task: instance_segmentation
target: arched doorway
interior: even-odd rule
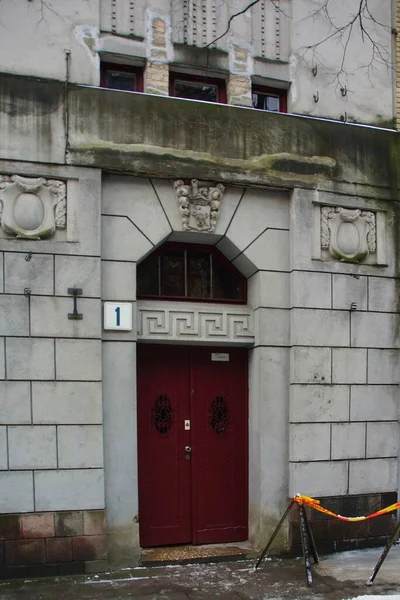
[[[248,535],[248,405],[247,348],[200,345],[158,345],[142,343],[138,345],[138,441],[140,546],[145,547],[189,543],[220,543],[246,540]],[[194,245],[166,244],[138,266],[138,297],[160,301],[172,305],[174,301],[185,302],[230,303],[239,306],[246,303],[246,280],[215,248]],[[202,319],[199,309],[194,317],[199,323]]]

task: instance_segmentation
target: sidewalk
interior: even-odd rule
[[[84,600],[93,599],[138,600],[280,600],[288,599],[339,600],[384,597],[400,600],[400,546],[395,546],[390,552],[373,585],[368,588],[365,584],[383,549],[348,552],[322,557],[320,564],[313,567],[314,582],[311,588],[306,585],[302,559],[274,559],[264,561],[255,573],[254,568],[255,561],[243,560],[210,564],[176,565],[157,567],[141,567],[123,570],[113,573],[77,577],[5,582],[0,583],[0,600]]]

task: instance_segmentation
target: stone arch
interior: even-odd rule
[[[215,245],[248,279],[248,308],[252,311],[254,339],[245,343],[250,347],[249,383],[250,395],[249,425],[250,429],[249,518],[250,539],[260,545],[268,534],[287,498],[287,424],[289,349],[289,198],[286,192],[226,185],[215,230],[211,233],[184,231],[175,190],[170,180],[141,178],[123,175],[106,175],[103,182],[102,212],[103,216],[102,235],[103,287],[107,292],[103,299],[136,301],[135,286],[132,279],[136,264],[167,240]],[[132,563],[139,553],[137,518],[136,425],[135,401],[136,376],[134,367],[137,336],[135,330],[127,335],[121,332],[104,334],[103,358],[106,504],[110,533],[110,557],[117,564]]]

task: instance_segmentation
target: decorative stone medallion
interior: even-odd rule
[[[376,253],[376,216],[374,212],[357,209],[349,209],[341,207],[335,207],[321,206],[321,219],[320,223],[321,231],[321,248],[329,251],[330,255],[336,259],[349,262],[362,262],[371,254]]]
[[[39,239],[52,236],[57,228],[66,229],[66,185],[63,181],[40,178],[30,178],[17,175],[7,176],[0,176],[0,224],[4,231],[19,238],[32,239]]]
[[[184,230],[201,231],[210,233],[214,231],[216,226],[217,220],[220,210],[220,205],[225,187],[221,184],[214,185],[193,179],[190,185],[185,184],[183,180],[175,181],[173,185],[177,195],[179,208],[182,219],[182,226]]]

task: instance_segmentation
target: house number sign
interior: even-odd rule
[[[104,329],[109,330],[132,331],[132,303],[118,303],[104,302]]]

